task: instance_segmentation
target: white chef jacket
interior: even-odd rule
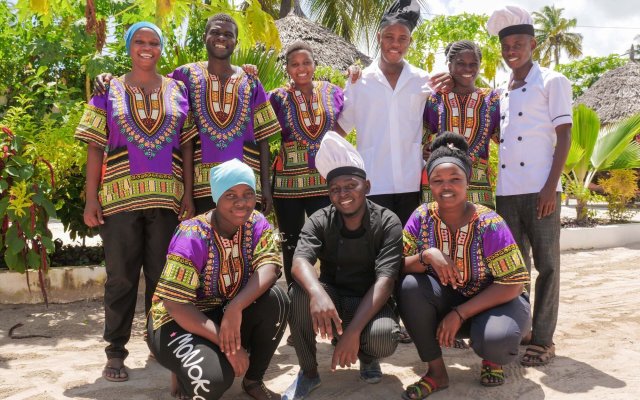
[[[503,92],[500,100],[501,116],[501,127],[496,195],[501,196],[537,193],[543,188],[551,169],[557,137],[555,128],[562,124],[572,123],[572,93],[570,81],[561,74],[534,63],[525,80],[526,84],[520,88]],[[557,191],[562,191],[561,183],[558,182]]]
[[[411,65],[405,59],[403,68],[394,91],[378,66],[378,58],[372,64],[363,70],[361,78],[354,84],[348,83],[344,92],[344,105],[338,121],[340,127],[347,132],[356,127],[357,149],[363,158],[367,177],[371,182],[371,195],[416,192],[420,190],[421,169],[423,165],[422,156],[422,144],[423,114],[427,96],[431,92],[428,83],[428,73]]]

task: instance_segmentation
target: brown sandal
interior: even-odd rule
[[[247,385],[243,379],[241,384],[243,391],[253,398],[257,400],[280,400],[282,396],[270,390],[265,386],[263,381],[257,381]]]
[[[555,355],[555,344],[547,345],[540,345],[530,344],[527,348],[525,352],[520,361],[521,365],[530,367],[541,366],[547,365]]]

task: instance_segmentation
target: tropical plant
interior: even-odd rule
[[[433,71],[436,58],[436,54],[443,52],[447,45],[455,41],[467,39],[475,42],[482,50],[482,57],[481,74],[484,79],[484,85],[489,86],[490,82],[495,78],[497,70],[502,63],[502,59],[499,40],[496,36],[489,35],[486,29],[487,16],[465,13],[449,16],[437,16],[432,19],[425,21],[417,27],[412,36],[412,43],[406,58],[410,63],[428,71]]]
[[[554,6],[544,6],[541,11],[532,13],[533,19],[536,26],[535,35],[537,43],[537,47],[534,51],[534,57],[543,66],[549,66],[553,60],[556,67],[560,62],[560,57],[563,52],[567,54],[569,58],[579,58],[582,54],[582,35],[578,33],[570,32],[577,24],[577,18],[567,19],[562,17],[563,8],[557,8]]]
[[[23,137],[16,135],[3,125],[0,134],[0,254],[8,267],[19,272],[25,272],[27,268],[37,269],[45,304],[48,302],[43,279],[49,264],[48,251],[53,251],[55,247],[47,224],[50,217],[55,217],[55,208],[49,199],[54,183],[54,171],[49,162],[30,151],[30,142]]]
[[[638,189],[637,185],[638,181],[638,172],[632,169],[616,170],[610,172],[608,177],[600,180],[599,184],[604,190],[608,205],[607,206],[609,217],[612,222],[621,221],[628,221],[637,211],[629,209],[629,204],[635,197]]]
[[[635,135],[640,133],[640,114],[637,114],[617,123],[608,125],[601,130],[599,119],[595,111],[580,103],[573,111],[572,141],[564,171],[566,180],[568,194],[576,198],[577,223],[583,223],[587,217],[587,204],[590,194],[589,186],[592,182],[597,172],[636,168],[640,168],[640,144],[634,140]]]
[[[575,99],[584,93],[584,91],[590,87],[606,72],[624,65],[628,60],[616,54],[612,54],[604,57],[594,57],[588,56],[576,61],[556,65],[555,69],[567,77],[572,84],[573,98]]]

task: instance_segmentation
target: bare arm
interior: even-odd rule
[[[336,122],[334,129],[335,127],[335,131],[343,137],[346,137],[348,133],[344,131],[344,129],[337,123]]]
[[[292,268],[292,275],[295,281],[306,291],[310,298],[310,309],[314,332],[319,332],[322,338],[333,338],[332,322],[335,324],[338,335],[342,335],[342,327],[340,318],[333,302],[320,283],[314,267],[305,258],[297,257],[293,259]]]
[[[83,216],[85,224],[90,227],[95,227],[104,223],[101,206],[98,198],[98,194],[101,177],[102,163],[104,149],[94,143],[89,143],[87,148],[86,181],[85,194],[86,198],[85,207]]]
[[[360,336],[362,331],[369,322],[383,307],[393,292],[394,284],[395,280],[390,277],[379,277],[362,299],[351,322],[344,332],[337,345],[333,355],[331,369],[335,370],[336,366],[347,367],[356,362],[358,358],[357,356],[360,346]]]
[[[221,350],[225,353],[235,354],[241,347],[241,338],[240,331],[242,319],[242,312],[246,308],[267,291],[277,281],[279,274],[279,267],[274,264],[266,264],[257,269],[249,279],[245,287],[227,304],[221,324],[219,333]]]
[[[202,337],[219,346],[220,345],[219,334],[219,327],[210,319],[206,317],[206,315],[196,308],[194,304],[190,303],[180,303],[164,299],[163,303],[167,311],[180,327],[191,333]]]
[[[454,309],[446,315],[440,323],[436,334],[441,346],[452,347],[456,334],[463,322],[462,319],[466,320],[484,311],[494,307],[508,302],[514,299],[522,293],[523,288],[523,284],[504,285],[504,284],[494,283],[461,305],[457,307],[457,313]]]
[[[556,207],[556,187],[563,171],[571,144],[571,124],[563,124],[556,127],[557,141],[555,149],[551,168],[544,186],[538,195],[537,206],[538,219],[543,218],[553,213]]]

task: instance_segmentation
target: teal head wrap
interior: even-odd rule
[[[214,202],[217,203],[222,194],[229,189],[239,184],[245,184],[249,186],[255,191],[256,189],[256,180],[253,170],[247,165],[237,159],[231,159],[210,169],[210,180],[211,194]]]
[[[143,22],[138,22],[132,25],[126,32],[124,36],[127,54],[130,54],[130,49],[131,41],[135,33],[140,29],[144,28],[148,28],[154,31],[158,36],[160,40],[161,52],[162,50],[164,41],[162,33],[160,29],[154,24],[146,21],[141,21]]]

